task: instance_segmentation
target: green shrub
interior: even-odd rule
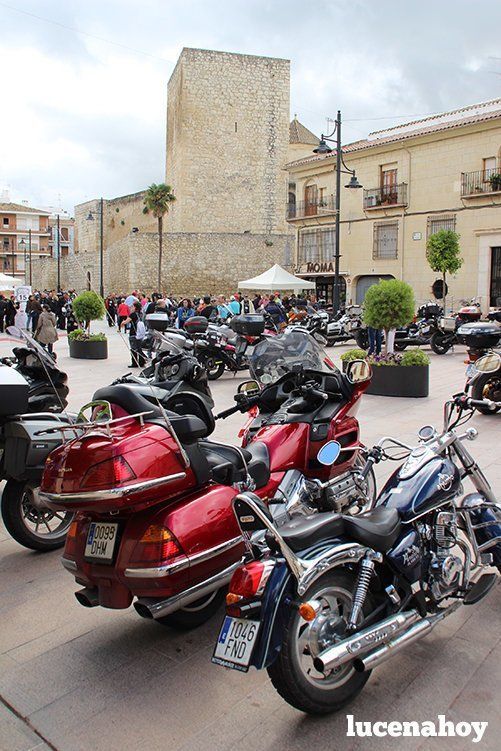
[[[84,291],[73,300],[72,305],[75,316],[79,322],[84,324],[88,334],[90,334],[90,323],[94,320],[99,320],[103,318],[106,312],[103,299],[94,291]]]
[[[76,341],[106,341],[106,336],[102,333],[93,334],[89,334],[83,329],[76,329],[68,334],[68,339]]]
[[[348,351],[341,355],[341,361],[346,362],[350,362],[356,360],[362,360],[366,359],[367,355],[367,351],[357,348],[355,348]]]
[[[414,318],[415,303],[413,291],[410,285],[400,280],[393,279],[381,281],[370,287],[365,295],[363,320],[367,325],[376,329],[384,329],[386,342],[388,342],[388,333],[391,329],[395,329],[406,325]]]
[[[403,353],[400,364],[403,366],[426,366],[430,364],[430,359],[426,353],[419,349],[416,348],[407,350]]]

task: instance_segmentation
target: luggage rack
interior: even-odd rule
[[[85,434],[96,428],[99,430],[104,428],[109,440],[113,439],[110,426],[128,420],[139,418],[140,426],[144,428],[144,416],[153,414],[153,411],[146,411],[104,421],[98,421],[100,420],[79,422],[72,424],[61,424],[57,426],[38,431],[34,434],[38,436],[53,433],[63,433],[63,443],[68,440],[72,440],[77,437],[81,437],[81,434],[75,435],[68,439],[65,433],[70,432],[83,431]],[[98,433],[102,436],[102,431]]]

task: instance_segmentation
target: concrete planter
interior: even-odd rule
[[[429,365],[424,366],[372,366],[372,378],[369,386],[365,393],[375,395],[399,397],[413,397],[418,398],[427,397],[429,393]]]
[[[107,340],[101,341],[82,341],[69,339],[69,351],[70,357],[78,359],[90,359],[94,360],[101,359],[107,359],[108,355],[108,351]]]

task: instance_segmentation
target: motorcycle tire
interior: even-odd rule
[[[357,672],[350,662],[325,675],[317,672],[313,666],[309,667],[313,662],[309,647],[305,644],[301,653],[298,643],[310,624],[303,621],[296,608],[292,608],[290,618],[284,629],[280,652],[275,660],[267,669],[268,674],[274,687],[284,700],[297,709],[312,715],[322,715],[338,711],[360,693],[368,679],[371,671]],[[329,598],[338,604],[337,612],[349,613],[357,578],[349,572],[335,569],[316,580],[301,600],[317,599],[328,604]],[[370,594],[366,598],[363,610],[366,616],[372,608]],[[342,612],[338,609],[342,603]],[[334,685],[327,687],[330,681]]]
[[[400,352],[405,351],[408,345],[405,343],[406,344],[401,343],[396,339],[394,343],[394,350]]]
[[[206,370],[207,374],[208,380],[216,380],[220,378],[223,374],[225,370],[225,365],[223,361],[217,362],[217,364],[211,356],[205,356],[199,359],[199,361],[202,366]]]
[[[442,355],[446,354],[453,345],[453,341],[451,339],[450,343],[445,343],[450,339],[450,335],[438,331],[433,334],[430,341],[430,345],[433,352],[438,355]]]
[[[53,511],[46,507],[38,506],[32,502],[32,489],[26,482],[9,479],[4,488],[1,500],[1,512],[3,521],[8,532],[18,543],[32,550],[46,552],[60,548],[65,544],[66,536],[73,517],[71,513]],[[45,529],[44,533],[38,532],[38,528]],[[59,519],[59,524],[53,521]],[[54,522],[54,528],[50,527]]]
[[[485,373],[478,377],[472,385],[471,396],[473,399],[480,400],[487,398],[493,401],[501,401],[501,371],[496,373]],[[477,411],[485,415],[493,415],[500,411],[501,408],[496,408],[494,411],[485,407],[476,407]]]
[[[359,329],[354,336],[357,346],[361,349],[368,349],[369,345],[368,330],[366,329]]]
[[[228,588],[224,587],[208,595],[175,612],[163,617],[155,619],[157,623],[182,631],[187,631],[200,626],[216,614],[220,608],[224,600],[227,589]]]

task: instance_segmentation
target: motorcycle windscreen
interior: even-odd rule
[[[321,371],[326,369],[324,363],[326,355],[319,343],[315,341],[311,335],[304,331],[292,329],[280,335],[268,338],[258,344],[249,358],[249,369],[251,377],[263,385],[271,384],[275,382],[286,373],[291,371],[294,366],[301,366],[306,369]]]

